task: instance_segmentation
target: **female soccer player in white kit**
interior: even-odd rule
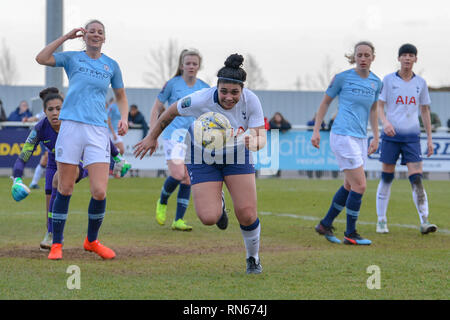
[[[191,137],[191,158],[187,165],[191,180],[195,209],[200,220],[206,225],[216,224],[227,217],[222,208],[222,186],[224,181],[233,200],[235,213],[240,225],[247,253],[246,257],[247,267],[246,272],[257,274],[263,272],[259,257],[260,223],[257,214],[257,201],[255,177],[255,170],[249,150],[256,151],[264,147],[266,140],[263,111],[258,97],[251,91],[245,88],[246,73],[241,67],[244,59],[241,55],[233,54],[226,59],[225,65],[217,74],[218,78],[217,87],[201,90],[187,96],[171,105],[160,117],[155,125],[147,136],[135,146],[135,156],[142,158],[147,151],[154,152],[157,145],[157,138],[176,116],[193,116],[197,118],[204,113],[213,111],[226,116],[229,120],[236,136],[231,140],[235,142],[223,150],[216,150],[210,153],[198,146]],[[249,128],[250,135],[242,135]],[[201,159],[197,158],[199,150]],[[192,125],[190,131],[192,137]]]
[[[425,234],[437,231],[437,226],[428,222],[428,202],[427,195],[423,187],[422,164],[420,141],[419,106],[427,137],[427,156],[430,157],[433,153],[432,133],[429,107],[431,102],[426,81],[413,72],[414,63],[417,62],[417,48],[411,44],[404,44],[398,50],[398,60],[401,65],[400,70],[384,77],[383,86],[378,104],[380,119],[383,125],[380,160],[382,164],[382,170],[381,179],[378,186],[376,203],[378,219],[376,230],[379,233],[388,233],[386,213],[390,196],[390,192],[397,160],[402,156],[401,165],[407,165],[409,178],[412,188],[412,196],[420,218],[420,233]]]
[[[344,185],[335,193],[330,207],[326,215],[314,229],[332,243],[341,243],[339,239],[334,236],[332,223],[342,210],[346,207],[347,225],[344,235],[344,243],[356,245],[370,245],[371,241],[360,236],[356,230],[356,222],[358,218],[363,196],[366,189],[366,181],[364,166],[367,157],[378,149],[379,140],[378,133],[377,102],[381,86],[381,80],[369,70],[374,57],[374,46],[369,42],[363,41],[356,44],[353,53],[347,57],[351,64],[356,63],[356,68],[347,70],[336,75],[326,91],[317,113],[311,142],[314,147],[319,148],[320,138],[320,125],[330,104],[335,97],[339,96],[338,112],[330,133],[330,146],[336,157],[340,169],[345,174]],[[367,149],[367,126],[369,116],[374,138]]]
[[[106,193],[109,174],[110,152],[109,132],[107,122],[107,115],[105,107],[107,90],[111,84],[121,115],[121,119],[118,124],[118,135],[125,135],[128,129],[128,104],[120,68],[117,62],[101,52],[102,46],[105,41],[105,27],[99,20],[92,20],[83,28],[77,28],[47,45],[36,57],[37,62],[43,65],[55,67],[64,67],[69,80],[69,88],[60,113],[61,126],[55,146],[58,171],[58,192],[53,205],[53,243],[48,258],[54,260],[61,259],[64,227],[67,216],[70,198],[74,187],[79,162],[82,157],[84,165],[89,171],[90,190],[92,196],[88,210],[88,231],[83,245],[85,250],[94,252],[104,259],[111,259],[115,257],[114,251],[99,243],[98,238],[98,232],[104,218],[106,205]],[[56,53],[53,52],[67,40],[81,37],[85,43],[86,51],[71,51]]]

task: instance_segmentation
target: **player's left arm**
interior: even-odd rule
[[[118,124],[118,134],[122,136],[126,134],[128,130],[128,102],[125,90],[124,88],[113,88],[113,90],[118,107],[121,115],[121,119]]]
[[[434,150],[433,146],[432,137],[431,119],[430,112],[430,106],[428,105],[421,105],[420,108],[422,120],[427,136],[427,156],[429,157],[433,154]]]
[[[369,146],[368,152],[368,156],[375,152],[377,151],[379,143],[379,139],[378,118],[378,103],[379,102],[375,101],[372,106],[370,110],[370,123],[373,134],[373,138]]]
[[[177,106],[178,101],[174,103],[160,115],[155,124],[150,130],[146,137],[134,146],[134,154],[136,158],[140,157],[141,160],[149,150],[151,156],[157,147],[157,140],[160,135],[163,131],[175,118],[175,117],[180,116]]]
[[[249,132],[250,134],[245,136],[245,145],[249,150],[253,151],[257,151],[263,148],[266,144],[267,140],[267,136],[265,128],[265,126],[264,125],[257,127],[253,128],[249,128]]]

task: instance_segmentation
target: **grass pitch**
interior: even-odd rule
[[[102,261],[96,254],[85,252],[82,247],[87,228],[87,209],[90,197],[88,181],[84,180],[75,187],[66,224],[63,260],[51,261],[47,259],[48,252],[39,252],[39,244],[45,233],[45,203],[43,189],[35,190],[22,202],[16,203],[10,195],[11,179],[0,177],[0,299],[134,299],[241,300],[376,299],[446,299],[450,296],[449,283],[449,250],[450,249],[449,181],[424,181],[430,207],[430,221],[438,225],[439,230],[436,234],[421,235],[418,229],[419,219],[412,200],[410,184],[407,180],[394,180],[388,212],[389,234],[376,234],[375,194],[378,181],[369,181],[357,227],[359,233],[374,242],[371,246],[349,246],[332,244],[315,233],[314,227],[327,210],[333,195],[343,181],[337,180],[313,180],[257,179],[258,209],[261,225],[261,241],[260,256],[264,270],[261,275],[246,275],[245,270],[245,249],[238,223],[233,213],[231,199],[226,191],[227,206],[231,209],[229,228],[223,232],[215,226],[203,226],[195,215],[192,201],[184,218],[194,227],[192,232],[171,231],[170,227],[176,206],[176,193],[169,199],[167,224],[161,227],[155,222],[154,211],[163,181],[159,178],[130,178],[110,180],[107,199],[107,212],[99,236],[100,241],[115,250],[118,257],[111,261]],[[374,264],[380,269],[380,289],[369,289],[366,282],[371,275],[366,269]],[[71,274],[66,271],[72,265],[78,266],[80,271],[80,289],[68,290],[67,283]],[[336,235],[342,239],[345,228],[345,211],[335,221]]]

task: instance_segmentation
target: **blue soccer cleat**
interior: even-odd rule
[[[371,240],[365,239],[360,236],[355,230],[354,232],[348,235],[345,234],[344,237],[344,244],[355,245],[369,245],[372,243]]]
[[[315,227],[315,231],[321,235],[325,236],[325,238],[329,241],[333,243],[339,244],[342,242],[334,235],[333,230],[336,229],[332,226],[328,227],[326,227],[319,222],[319,224]]]

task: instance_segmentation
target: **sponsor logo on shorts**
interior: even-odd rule
[[[57,151],[57,157],[61,157],[63,154],[63,149],[62,148],[58,148]]]

